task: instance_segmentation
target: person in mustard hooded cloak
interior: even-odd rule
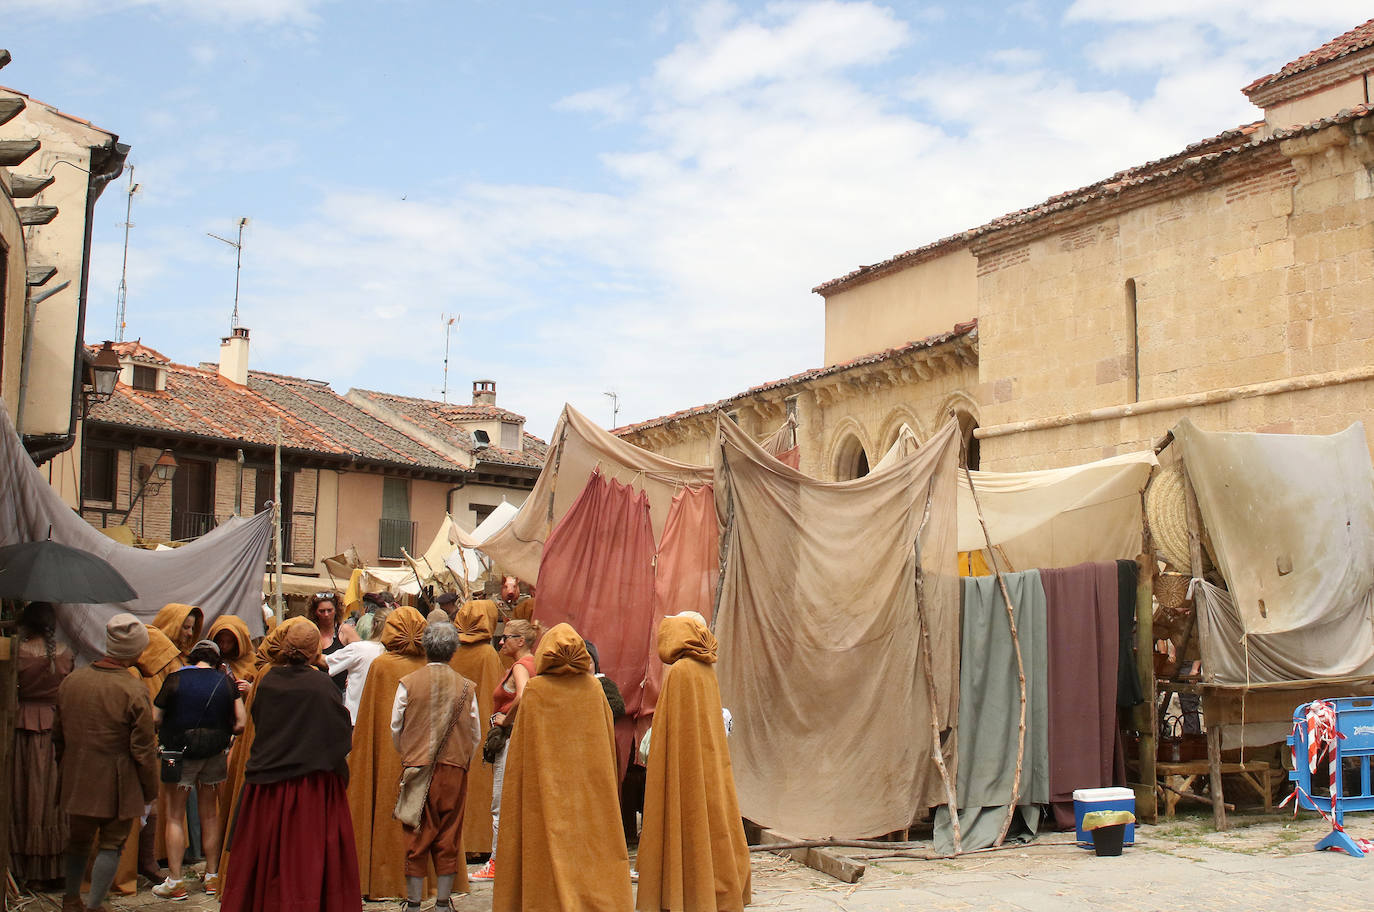
[[[427,621],[414,607],[402,606],[388,614],[381,640],[386,651],[372,662],[360,700],[349,757],[348,799],[353,822],[363,896],[371,900],[403,898],[407,895],[404,871],[406,839],[402,825],[393,815],[402,769],[401,757],[392,742],[391,713],[399,680],[427,664],[421,640]]]
[[[657,636],[658,656],[668,667],[655,710],[647,768],[643,822],[637,857],[639,882],[636,908],[642,912],[740,912],[751,900],[750,855],[740,816],[714,664],[717,659],[717,640],[699,616],[679,615],[662,619]]]
[[[536,653],[536,675],[526,686],[516,715],[506,762],[494,895],[493,912],[534,912],[568,910],[583,912],[628,912],[633,906],[628,855],[620,818],[615,741],[611,711],[602,688],[592,673],[592,661],[581,636],[568,624],[560,623],[543,635]]]
[[[176,645],[179,655],[179,665],[183,664],[193,645],[200,640],[203,627],[203,613],[199,607],[177,603],[169,603],[162,608],[155,617],[152,625],[160,630]]]
[[[486,811],[491,806],[493,783],[493,766],[482,761],[480,754],[481,745],[488,731],[493,710],[493,694],[505,673],[499,656],[491,644],[492,630],[489,615],[470,601],[461,607],[453,621],[458,631],[460,644],[449,664],[454,670],[477,685],[480,730],[478,753],[468,770],[467,812],[464,819],[462,838],[464,852],[468,854],[488,854],[492,851],[490,815]]]
[[[237,681],[251,683],[259,665],[258,659],[252,644],[251,634],[246,623],[238,616],[224,615],[213,621],[205,637],[216,643],[226,666]],[[246,692],[247,687],[240,687],[241,691]]]

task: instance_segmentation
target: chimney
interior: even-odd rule
[[[494,380],[478,380],[473,383],[472,402],[474,406],[496,406],[496,385]]]
[[[230,336],[222,338],[218,369],[221,376],[240,385],[246,385],[248,377],[249,353],[249,328],[236,326],[232,328]]]

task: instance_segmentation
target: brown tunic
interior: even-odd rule
[[[60,758],[62,781],[61,797],[63,810],[69,814],[108,819],[137,819],[158,793],[158,761],[151,707],[145,688],[123,669],[94,665],[74,671],[59,687],[54,737]]]
[[[438,764],[467,769],[477,748],[478,724],[470,715],[475,685],[446,665],[427,664],[421,668],[403,677],[399,683],[406,689],[406,704],[401,731],[397,738],[402,765],[406,767],[422,767],[430,765],[432,757]],[[435,742],[445,738],[436,757]]]

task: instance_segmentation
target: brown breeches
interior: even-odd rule
[[[466,869],[461,837],[467,790],[467,771],[463,768],[441,764],[436,766],[418,828],[406,830],[407,846],[405,873],[406,877],[423,877],[427,875],[429,861],[432,856],[435,875],[460,874],[458,886],[466,882]]]

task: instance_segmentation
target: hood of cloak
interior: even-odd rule
[[[196,606],[178,603],[169,603],[160,610],[155,617],[152,625],[162,631],[172,643],[177,646],[179,654],[189,653],[192,644],[200,640],[203,627],[203,612]],[[188,615],[195,614],[194,630],[184,650],[180,641],[181,629]]]
[[[454,619],[454,623],[458,630],[460,642],[465,643],[473,643],[490,640],[493,634],[493,626],[489,614],[477,602],[467,602],[461,606]]]
[[[221,653],[226,665],[240,678],[245,678],[253,671],[257,664],[257,659],[252,645],[250,632],[245,622],[240,617],[225,615],[215,620],[210,627],[205,638],[214,641],[217,634],[226,630],[233,634],[236,645],[236,653],[232,656]]]
[[[570,624],[560,623],[544,634],[540,640],[535,654],[537,675],[593,674],[593,662],[583,639]]]
[[[718,646],[716,637],[702,621],[696,617],[679,615],[666,617],[660,622],[657,638],[657,649],[660,660],[665,664],[671,665],[682,658],[689,658],[708,664],[716,663]]]
[[[415,608],[408,606],[401,606],[390,612],[387,617],[381,639],[386,651],[403,655],[424,657],[422,638],[426,623],[425,618]]]

